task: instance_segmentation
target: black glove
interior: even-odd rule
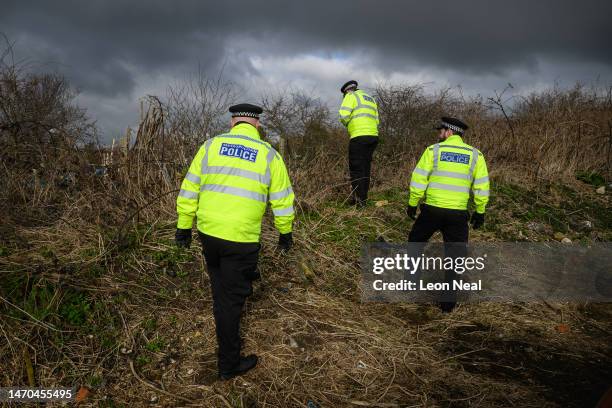
[[[292,233],[290,232],[288,233],[279,235],[278,248],[281,252],[285,252],[289,250],[292,246],[293,244]]]
[[[416,218],[417,206],[411,206],[409,205],[406,209],[406,214],[413,220],[417,219]]]
[[[177,228],[175,236],[175,242],[177,246],[178,247],[185,248],[189,248],[192,240],[192,230],[190,229],[183,229]]]
[[[471,218],[471,224],[473,229],[479,229],[484,223],[485,218],[484,213],[482,214],[475,212],[474,212]]]

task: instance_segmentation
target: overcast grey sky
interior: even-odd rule
[[[89,1],[4,1],[0,14],[0,30],[14,43],[18,56],[37,63],[38,68],[63,73],[80,92],[79,102],[98,123],[105,140],[118,136],[127,126],[137,124],[138,99],[147,94],[164,95],[168,85],[184,79],[199,69],[216,77],[223,66],[225,77],[245,89],[245,99],[253,101],[264,91],[275,91],[289,86],[303,89],[333,106],[340,101],[339,86],[348,79],[357,79],[366,89],[380,81],[415,83],[428,82],[432,88],[461,85],[465,92],[489,94],[511,82],[517,92],[550,87],[556,82],[563,86],[571,86],[577,81],[612,85],[612,54],[610,50],[612,1],[596,0],[429,1],[315,0],[298,2],[285,0],[237,1]]]

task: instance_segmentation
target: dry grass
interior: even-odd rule
[[[134,148],[113,150],[114,161],[106,177],[90,177],[84,170],[73,184],[61,189],[52,181],[62,174],[61,170],[43,185],[25,173],[5,165],[1,179],[7,183],[2,198],[8,215],[2,229],[0,328],[0,386],[21,385],[30,382],[27,366],[31,363],[33,385],[86,385],[93,391],[84,406],[200,406],[231,407],[332,406],[407,407],[580,406],[595,401],[610,380],[610,305],[484,303],[460,306],[452,315],[443,315],[430,305],[362,303],[359,290],[359,255],[362,242],[382,237],[390,241],[402,241],[411,226],[403,213],[409,174],[421,150],[432,141],[425,130],[415,132],[408,141],[391,132],[376,153],[372,197],[390,204],[358,211],[343,204],[348,198],[345,136],[336,129],[322,127],[319,134],[308,133],[313,124],[304,124],[304,134],[293,136],[286,158],[297,195],[296,248],[285,258],[274,252],[277,235],[268,216],[263,225],[261,264],[263,278],[248,305],[243,323],[244,351],[257,353],[262,361],[255,371],[227,383],[215,382],[215,341],[208,278],[198,246],[184,252],[173,248],[175,194],[185,168],[181,158],[189,158],[194,146],[173,139],[160,101],[152,100]],[[492,170],[496,196],[490,207],[488,228],[471,236],[475,240],[516,240],[523,229],[529,240],[551,240],[551,231],[562,231],[571,238],[589,241],[611,239],[609,196],[594,194],[594,187],[575,180],[576,171],[606,173],[606,151],[599,148],[611,111],[605,100],[581,117],[590,124],[579,143],[571,134],[579,121],[557,122],[558,114],[568,115],[561,107],[537,104],[517,108],[511,133],[503,117],[488,117],[474,105],[433,103],[426,112],[455,107],[469,110],[474,130],[469,140],[486,154]],[[571,229],[575,217],[594,221],[594,231],[582,233]],[[546,225],[545,232],[527,231],[525,225],[529,218]],[[66,155],[82,158],[89,152],[66,149]],[[562,106],[586,106],[589,102],[579,98]],[[569,333],[558,333],[556,325],[569,325]]]
[[[90,403],[101,404],[112,400],[115,406],[147,405],[152,401],[160,405],[205,406],[305,406],[310,399],[321,406],[568,406],[595,396],[575,396],[562,388],[597,391],[605,381],[609,359],[610,308],[564,304],[494,304],[464,305],[448,317],[429,305],[360,303],[357,287],[358,267],[351,244],[310,237],[317,224],[304,222],[297,236],[298,246],[287,260],[273,253],[274,234],[267,227],[262,258],[263,280],[248,305],[243,325],[246,351],[258,353],[262,362],[255,372],[227,383],[214,382],[216,365],[214,329],[207,275],[197,248],[190,250],[191,258],[175,265],[178,276],[172,277],[165,272],[163,262],[152,260],[152,254],[172,251],[170,244],[160,243],[172,237],[172,228],[153,225],[138,248],[124,253],[124,259],[107,263],[106,270],[96,279],[79,280],[80,270],[72,274],[43,267],[35,284],[57,283],[56,297],[68,289],[83,291],[95,307],[83,327],[73,327],[50,316],[41,322],[27,316],[3,318],[2,329],[5,340],[2,385],[24,383],[23,347],[29,347],[38,385],[85,384],[95,390]],[[34,244],[58,250],[74,246],[65,230],[49,229],[46,241],[41,230]],[[391,234],[404,234],[380,221],[381,208],[366,211],[363,223],[377,223]],[[356,216],[352,211],[336,210],[326,215],[341,222]],[[572,332],[561,334],[554,329],[560,323],[568,324]],[[581,379],[572,371],[589,368]]]

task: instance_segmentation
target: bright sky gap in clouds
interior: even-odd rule
[[[98,122],[104,140],[108,141],[138,121],[138,99],[147,94],[164,95],[168,86],[201,69],[210,76],[217,76],[222,68],[227,80],[237,83],[251,101],[264,92],[272,92],[290,87],[304,90],[334,107],[340,101],[339,86],[348,79],[357,79],[366,89],[382,81],[394,83],[429,83],[432,88],[461,85],[464,93],[490,95],[511,81],[517,92],[549,87],[555,84],[570,86],[578,81],[606,86],[612,84],[612,57],[608,42],[612,35],[612,2],[601,0],[559,0],[496,2],[478,0],[466,2],[448,1],[413,2],[387,1],[328,1],[292,2],[269,0],[256,4],[244,1],[186,1],[178,3],[158,1],[99,1],[85,2],[5,1],[0,19],[0,30],[14,43],[17,56],[36,62],[37,69],[61,72],[81,93],[79,101]]]

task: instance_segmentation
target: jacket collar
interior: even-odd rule
[[[256,127],[248,123],[244,122],[240,122],[233,127],[228,134],[238,134],[250,137],[257,140],[261,140],[259,133]]]

